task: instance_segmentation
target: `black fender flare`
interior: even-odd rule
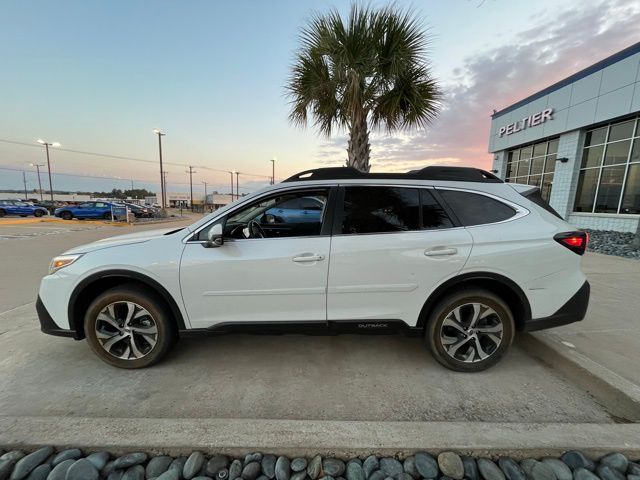
[[[496,273],[478,271],[480,272],[469,272],[461,274],[447,280],[438,286],[429,296],[420,313],[417,326],[419,328],[424,328],[428,314],[435,306],[445,293],[457,285],[464,283],[470,283],[476,281],[480,282],[489,280],[500,284],[515,295],[523,310],[522,315],[523,318],[519,319],[522,324],[528,323],[531,319],[531,307],[528,299],[523,290],[512,280],[502,275]]]
[[[68,316],[71,326],[75,326],[76,312],[79,297],[86,288],[97,281],[112,277],[121,277],[133,280],[143,284],[156,292],[166,301],[170,308],[177,325],[178,330],[185,330],[185,322],[181,311],[176,301],[173,297],[160,283],[146,275],[138,272],[122,269],[115,269],[111,270],[101,271],[90,275],[81,281],[74,289],[71,294],[68,305]]]

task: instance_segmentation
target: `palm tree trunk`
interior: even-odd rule
[[[370,158],[369,131],[368,133],[367,115],[363,115],[361,119],[354,121],[351,126],[350,135],[350,139],[348,143],[347,153],[348,153],[347,165],[355,168],[363,172],[369,172],[370,168],[369,162]]]

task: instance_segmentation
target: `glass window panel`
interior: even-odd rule
[[[544,169],[545,173],[552,172],[555,170],[556,159],[556,155],[552,155],[548,155],[546,158],[545,168]]]
[[[442,207],[435,199],[429,191],[425,189],[420,189],[420,197],[422,209],[422,229],[434,229],[449,228],[453,227],[451,220]]]
[[[517,175],[519,176],[528,175],[529,171],[529,168],[530,160],[528,159],[524,160],[521,160],[518,165]]]
[[[515,162],[518,161],[519,157],[519,150],[515,150],[510,152],[509,153],[509,161]]]
[[[559,139],[554,139],[547,142],[549,143],[547,153],[550,154],[557,153],[558,147]]]
[[[633,147],[630,158],[629,162],[636,162],[640,161],[640,139],[636,139],[635,138]]]
[[[497,222],[505,220],[516,214],[515,210],[509,206],[501,202],[485,196],[467,192],[448,190],[438,190],[444,199],[464,226],[484,224]]]
[[[607,127],[602,127],[597,129],[587,132],[586,137],[586,141],[585,145],[587,146],[591,145],[595,145],[604,143],[606,138]]]
[[[540,187],[541,185],[542,179],[542,175],[533,175],[529,177],[529,179],[528,184],[534,186]]]
[[[611,142],[624,139],[627,139],[633,136],[634,120],[616,124],[610,126],[610,130],[609,137],[608,141]]]
[[[528,177],[518,177],[515,179],[515,183],[526,184],[527,184],[527,181]]]
[[[540,143],[533,146],[533,157],[535,157],[542,156],[546,154],[547,142],[542,142],[544,143]]]
[[[584,168],[597,166],[601,166],[602,157],[604,149],[604,145],[600,145],[600,146],[588,148],[584,150],[583,155],[582,163],[581,167]]]
[[[629,151],[630,145],[631,140],[626,140],[624,141],[607,144],[605,156],[604,161],[604,165],[610,165],[626,163],[629,155]]]
[[[536,158],[531,159],[531,165],[530,174],[533,175],[541,174],[543,171],[543,169],[545,157],[540,157]]]
[[[591,212],[593,208],[594,196],[595,196],[596,184],[598,179],[599,169],[582,170],[580,173],[576,196],[574,211],[579,212]]]
[[[532,147],[530,146],[526,146],[528,147],[523,147],[520,151],[520,159],[527,159],[531,157],[532,151]]]
[[[625,170],[625,166],[621,165],[602,169],[601,179],[596,200],[595,212],[600,213],[617,213]]]
[[[545,174],[543,178],[543,180],[541,188],[541,194],[543,199],[548,202],[550,198],[550,196],[552,185],[554,175],[552,174]]]
[[[505,177],[507,177],[511,176],[512,172],[515,172],[517,168],[517,165],[513,165],[512,163],[508,163],[506,168]]]
[[[419,230],[419,194],[417,189],[382,187],[349,187],[345,188],[344,211],[342,226],[342,233],[349,234],[396,232]]]
[[[640,214],[640,164],[636,164],[629,166],[620,213],[627,214]]]

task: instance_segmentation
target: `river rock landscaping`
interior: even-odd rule
[[[640,248],[633,246],[635,234],[631,233],[599,230],[588,230],[589,238],[588,251],[628,258],[640,259]]]
[[[49,446],[30,452],[0,450],[0,480],[143,480],[147,479],[168,480],[412,480],[428,479],[449,480],[640,480],[640,463],[632,461],[621,453],[611,453],[597,460],[592,459],[578,451],[568,451],[559,458],[524,459],[519,462],[510,457],[480,458],[459,455],[454,452],[443,452],[436,456],[422,451],[403,459],[371,456],[346,460],[337,458],[324,458],[319,455],[312,458],[291,458],[256,452],[247,454],[244,458],[233,458],[223,455],[206,455],[198,450],[187,456],[149,455],[144,452],[136,452],[114,457],[108,451],[85,454],[78,448],[57,450]]]

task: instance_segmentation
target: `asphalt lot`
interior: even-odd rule
[[[331,337],[234,335],[197,339],[182,340],[166,361],[151,369],[127,372],[105,365],[93,355],[86,343],[41,334],[33,305],[40,277],[45,274],[50,258],[72,246],[142,228],[160,228],[165,225],[128,227],[98,226],[87,224],[46,228],[0,226],[0,258],[4,274],[0,276],[0,414],[6,416],[57,416],[143,418],[232,418],[298,420],[445,421],[607,423],[614,421],[603,406],[552,368],[528,356],[516,343],[510,354],[496,367],[480,374],[452,373],[434,362],[419,339],[400,336],[349,336]],[[607,314],[615,317],[629,314],[622,302],[606,303]],[[594,281],[594,299],[607,294]],[[590,309],[590,316],[603,314],[599,307]],[[584,321],[602,325],[602,318]]]

